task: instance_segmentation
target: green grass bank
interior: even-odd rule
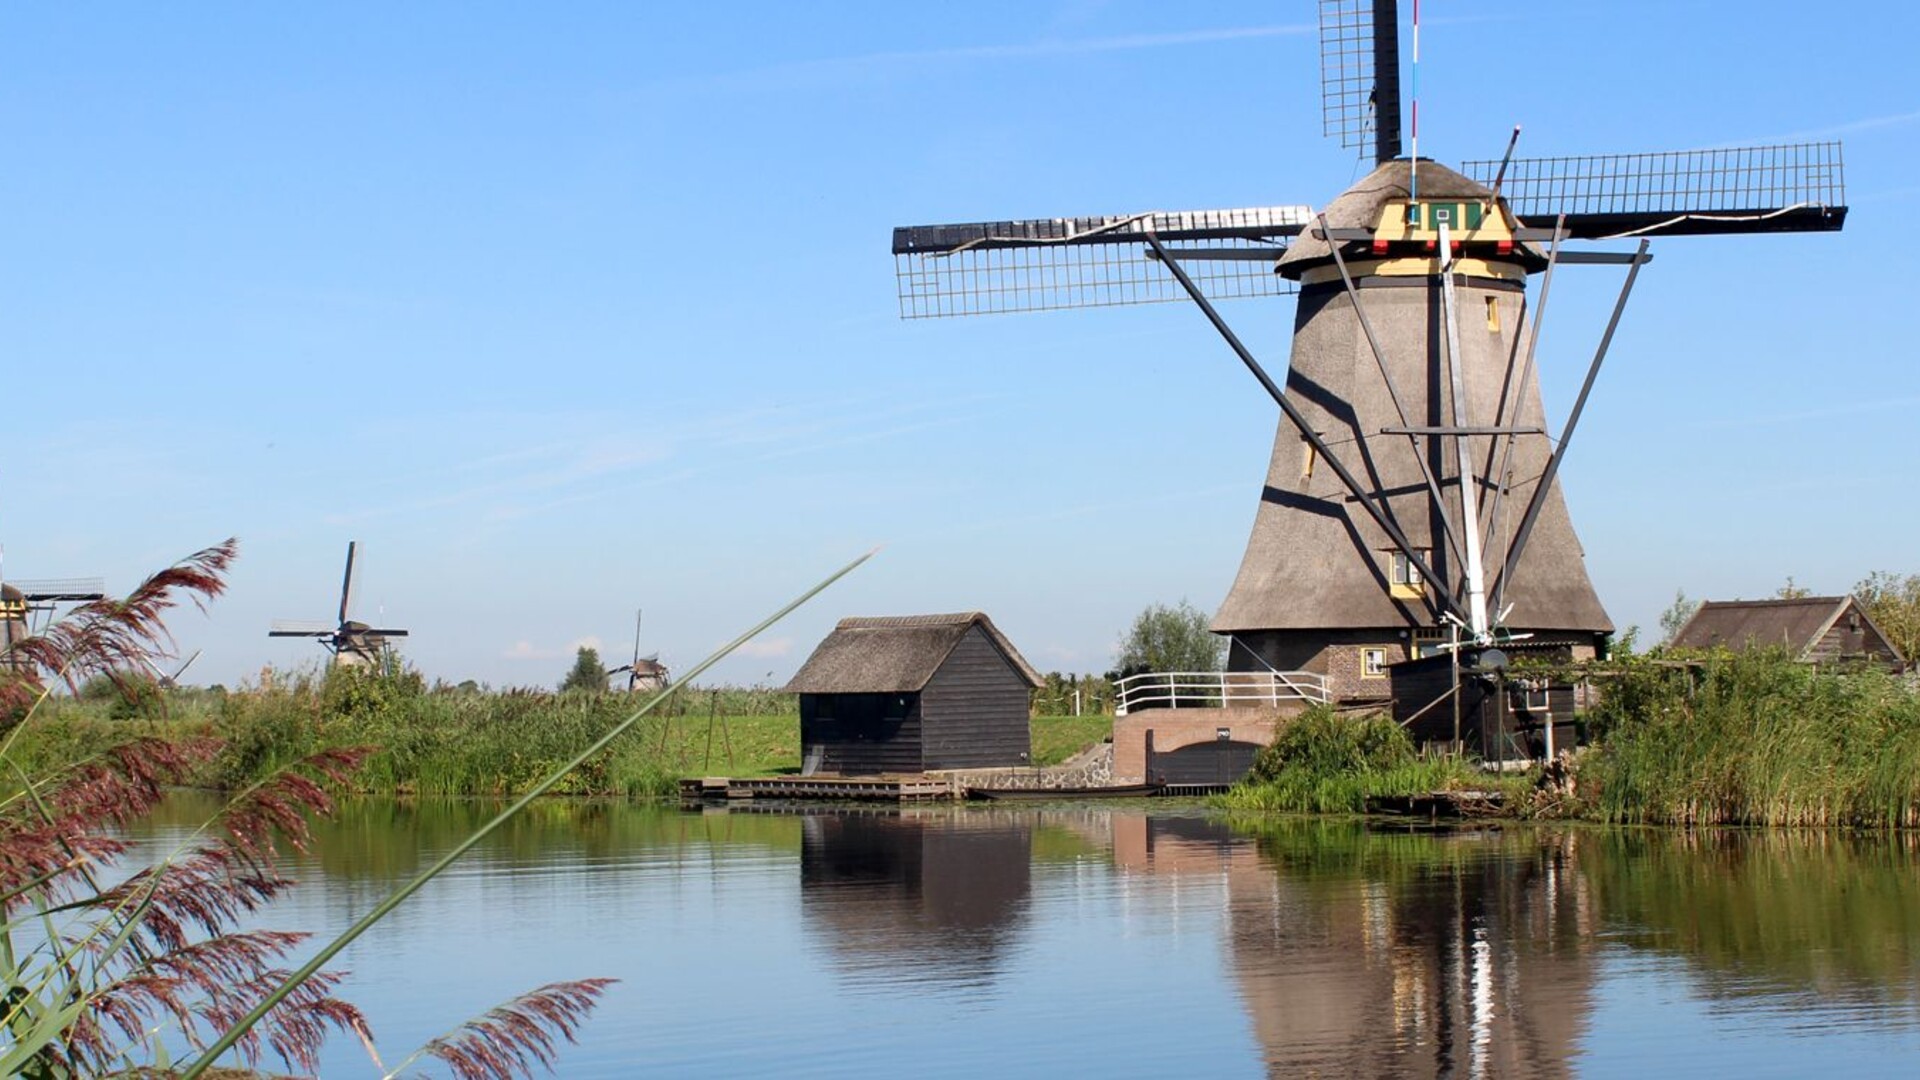
[[[1224,800],[1235,809],[1303,813],[1360,813],[1368,797],[1467,789],[1504,791],[1509,814],[1525,817],[1558,817],[1627,824],[1901,828],[1920,827],[1920,691],[1911,679],[1874,668],[1815,668],[1774,652],[1683,658],[1629,655],[1577,673],[1596,684],[1599,702],[1584,718],[1591,742],[1574,756],[1571,793],[1538,794],[1538,775],[1492,776],[1467,760],[1421,756],[1397,726],[1384,717],[1343,717],[1325,709],[1312,711],[1281,731],[1257,760],[1251,777]]]
[[[22,733],[13,755],[31,772],[76,761],[137,735],[217,737],[225,747],[197,780],[208,787],[235,790],[322,749],[347,746],[375,748],[356,781],[364,792],[456,796],[508,796],[522,792],[647,701],[645,696],[608,693],[483,692],[422,686],[417,678],[343,669],[316,679],[294,679],[272,688],[223,693],[187,691],[124,698],[100,693],[50,700]],[[681,777],[708,774],[748,776],[797,771],[800,763],[799,723],[793,697],[758,690],[691,689],[669,700],[601,754],[567,777],[560,794],[653,798],[672,793]],[[1036,718],[1032,727],[1034,762],[1054,765],[1104,738],[1111,732],[1111,717]]]

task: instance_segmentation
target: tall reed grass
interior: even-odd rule
[[[312,1073],[329,1032],[350,1032],[365,1042],[376,1066],[391,1077],[430,1057],[466,1080],[528,1075],[534,1064],[552,1065],[558,1039],[570,1040],[612,980],[582,979],[541,986],[451,1030],[388,1070],[379,1063],[366,1017],[331,993],[339,978],[323,967],[355,938],[543,793],[561,786],[576,769],[620,753],[622,739],[682,684],[603,725],[586,716],[550,735],[585,735],[551,760],[539,759],[540,776],[514,801],[290,971],[281,965],[303,949],[307,935],[245,928],[257,913],[294,884],[279,871],[283,845],[304,850],[312,841],[310,818],[332,812],[330,789],[345,785],[369,754],[315,730],[316,713],[363,725],[392,721],[401,700],[420,698],[418,682],[393,671],[328,681],[303,698],[289,693],[249,715],[174,721],[145,719],[146,708],[109,712],[105,723],[65,724],[50,734],[43,709],[58,681],[74,691],[101,678],[118,682],[170,644],[161,617],[182,598],[201,603],[219,595],[237,545],[227,540],[151,577],[126,597],[85,604],[38,634],[9,643],[0,659],[0,1035],[0,1074],[46,1080],[108,1075],[145,1077],[235,1075],[217,1065],[235,1052],[251,1073],[268,1050],[297,1072]],[[178,846],[147,866],[114,865],[130,850],[120,830],[156,809],[165,790],[216,767],[216,761],[254,776]],[[696,675],[854,568],[864,557],[825,580],[697,666]],[[249,736],[239,745],[182,730],[197,726]],[[528,754],[549,751],[521,725],[511,737]],[[172,1059],[183,1046],[193,1057],[177,1070]]]
[[[1281,727],[1272,743],[1260,752],[1246,781],[1226,796],[1226,803],[1234,809],[1299,813],[1357,814],[1364,812],[1367,798],[1411,795],[1443,790],[1484,789],[1517,781],[1498,781],[1483,775],[1469,762],[1461,758],[1421,756],[1406,733],[1388,717],[1376,714],[1359,717],[1344,716],[1327,707],[1314,707]]]
[[[1920,695],[1909,682],[1878,668],[1819,668],[1795,662],[1779,650],[1716,655],[1687,666],[1631,657],[1600,678],[1601,700],[1588,719],[1598,743],[1579,763],[1576,780],[1588,814],[1606,821],[1639,823],[1883,827],[1920,827]]]

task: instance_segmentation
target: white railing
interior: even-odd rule
[[[1145,673],[1127,677],[1116,684],[1116,715],[1124,716],[1133,711],[1150,708],[1216,708],[1228,706],[1275,706],[1296,701],[1323,705],[1331,700],[1325,675],[1296,671],[1292,672],[1201,672]]]

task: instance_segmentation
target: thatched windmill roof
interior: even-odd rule
[[[788,693],[895,693],[921,691],[975,624],[1032,687],[1043,685],[1043,680],[983,612],[881,617],[852,617],[841,620],[784,688]]]
[[[1409,199],[1414,164],[1404,159],[1383,163],[1328,204],[1322,211],[1331,229],[1374,228],[1387,201]],[[1418,171],[1420,199],[1454,199],[1478,201],[1492,197],[1491,189],[1445,166],[1429,160],[1420,161]],[[1333,262],[1329,241],[1314,235],[1317,224],[1297,237],[1278,261],[1278,273],[1296,279],[1308,268]],[[1533,244],[1516,244],[1512,260],[1530,271],[1544,269],[1547,259]],[[1510,227],[1518,224],[1501,201],[1500,210]],[[1361,257],[1358,252],[1347,251],[1347,259]]]

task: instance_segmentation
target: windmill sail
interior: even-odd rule
[[[1838,142],[1810,143],[1654,153],[1511,159],[1501,183],[1501,193],[1516,216],[1541,227],[1565,214],[1567,234],[1576,239],[1605,239],[1638,236],[1840,230],[1846,217],[1843,156]],[[1502,166],[1500,160],[1464,162],[1462,173],[1490,185]]]
[[[1312,217],[1311,207],[1299,205],[1254,208],[902,227],[894,231],[893,242],[901,317],[920,318],[1182,301],[1187,294],[1143,249],[1144,236],[1152,234],[1179,257],[1212,300],[1292,293],[1292,283],[1271,272],[1289,242]]]
[[[1191,299],[1283,411],[1241,568],[1211,627],[1231,639],[1230,672],[1312,671],[1342,701],[1380,703],[1422,693],[1415,717],[1458,688],[1461,672],[1494,677],[1514,640],[1573,659],[1598,655],[1613,625],[1593,588],[1557,475],[1560,464],[1654,236],[1839,230],[1847,213],[1838,143],[1470,162],[1459,173],[1417,156],[1417,105],[1408,111],[1415,159],[1400,157],[1399,17],[1395,0],[1320,0],[1324,130],[1351,148],[1374,147],[1375,170],[1315,217],[1304,207],[909,228],[893,234],[902,317],[912,318]],[[1560,436],[1548,437],[1534,351],[1556,265],[1625,265],[1618,298]],[[1285,386],[1277,384],[1213,306],[1214,299],[1298,292]],[[1642,237],[1635,253],[1565,249],[1566,241]],[[1418,5],[1410,50],[1418,60]]]
[[[1396,0],[1321,0],[1319,7],[1320,50],[1324,136],[1338,138],[1345,148],[1374,147],[1376,164],[1397,158],[1401,152],[1401,116],[1399,74],[1398,15]]]
[[[333,623],[304,620],[273,620],[268,633],[268,637],[307,637],[316,639],[334,656],[336,664],[374,664],[380,662],[390,639],[409,636],[404,628],[376,627],[348,618],[356,572],[357,541],[350,541],[342,580],[337,620]]]

